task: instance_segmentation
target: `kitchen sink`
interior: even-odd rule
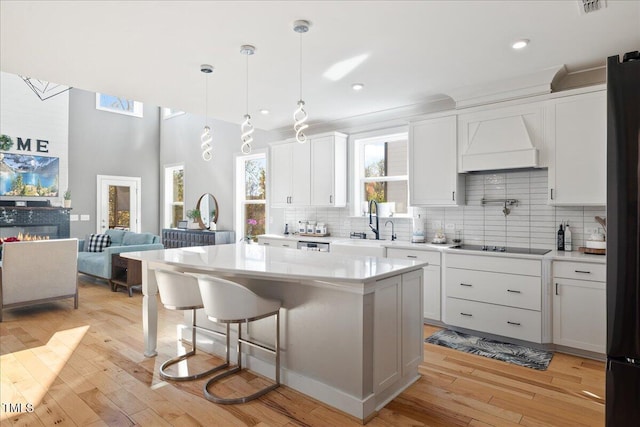
[[[384,240],[362,239],[345,239],[332,242],[329,250],[333,253],[340,253],[354,255],[373,256],[382,257],[386,256],[386,248],[382,246],[384,244],[388,242]]]

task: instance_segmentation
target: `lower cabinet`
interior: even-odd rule
[[[293,240],[278,238],[272,238],[260,236],[258,238],[258,243],[262,245],[280,247],[297,248],[297,241]]]
[[[554,344],[605,354],[606,338],[606,266],[602,264],[558,261],[553,261],[553,340]]]
[[[445,322],[451,325],[537,343],[542,343],[542,305],[541,301],[542,277],[542,262],[538,260],[507,257],[454,254],[446,254],[445,286],[446,298]]]
[[[441,322],[441,253],[438,251],[429,251],[391,248],[387,248],[387,258],[411,259],[425,261],[430,264],[423,268],[423,316],[426,321],[431,320]]]

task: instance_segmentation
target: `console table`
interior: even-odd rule
[[[162,242],[167,249],[172,248],[195,246],[204,246],[226,244],[235,243],[235,232],[222,230],[220,231],[194,230],[176,229],[162,229]]]
[[[112,254],[112,279],[109,281],[113,292],[116,292],[118,286],[126,287],[130,298],[132,296],[132,288],[135,286],[141,286],[142,282],[142,277],[141,262],[136,260],[121,257],[120,254]]]

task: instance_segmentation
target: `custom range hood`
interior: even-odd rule
[[[532,127],[526,115],[517,114],[510,116],[467,122],[464,130],[466,134],[464,139],[466,143],[461,147],[460,172],[465,172],[506,169],[529,168],[539,167],[538,150],[534,144],[536,138],[535,131]]]

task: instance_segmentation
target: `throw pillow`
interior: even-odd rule
[[[88,241],[87,252],[103,252],[105,248],[111,246],[111,239],[109,235],[103,234],[91,234]]]
[[[123,243],[123,238],[124,236],[127,232],[123,230],[113,229],[108,229],[105,234],[109,235],[111,238],[112,245],[122,245]]]

